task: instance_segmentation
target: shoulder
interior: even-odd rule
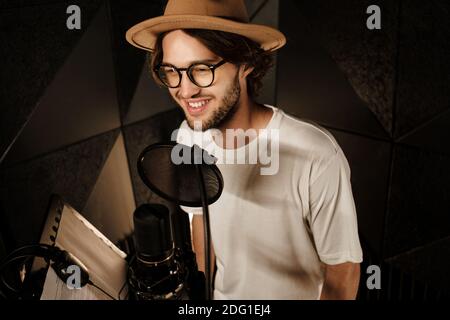
[[[302,165],[309,169],[310,181],[314,181],[319,176],[327,169],[332,170],[338,170],[341,166],[345,167],[345,170],[349,170],[346,158],[340,146],[334,136],[326,129],[312,121],[300,118],[286,113],[280,109],[282,115],[280,126],[280,145],[284,145],[295,151],[295,154],[298,159],[307,159],[306,163],[301,161]]]
[[[294,116],[280,110],[282,116],[280,124],[280,139],[284,140],[287,142],[291,141],[305,152],[316,158],[329,158],[337,154],[340,150],[340,146],[332,134],[326,129],[312,121]]]

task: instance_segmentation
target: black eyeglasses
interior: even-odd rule
[[[177,68],[172,65],[166,64],[161,64],[157,66],[154,70],[162,84],[170,88],[176,88],[180,86],[182,77],[182,72],[186,71],[188,78],[196,85],[201,88],[205,88],[211,86],[214,81],[215,75],[215,70],[227,62],[223,60],[215,64],[197,63],[192,64],[187,68]]]

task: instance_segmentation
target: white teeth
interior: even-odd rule
[[[199,108],[205,105],[209,100],[204,100],[204,101],[193,103],[189,103],[189,106],[193,108]]]

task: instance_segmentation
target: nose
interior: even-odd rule
[[[198,94],[201,89],[192,82],[187,75],[186,72],[182,72],[181,82],[179,88],[179,96],[183,99],[188,99]]]

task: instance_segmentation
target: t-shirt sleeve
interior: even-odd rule
[[[202,207],[189,207],[180,205],[180,208],[184,211],[190,214],[197,215],[201,215],[203,214],[203,210]]]
[[[341,149],[339,147],[338,150],[319,172],[317,177],[310,184],[309,196],[310,198],[310,209],[309,222],[314,241],[320,260],[326,264],[333,265],[348,262],[358,263],[362,262],[362,252],[358,234],[357,218],[350,180],[350,169],[346,158]]]

